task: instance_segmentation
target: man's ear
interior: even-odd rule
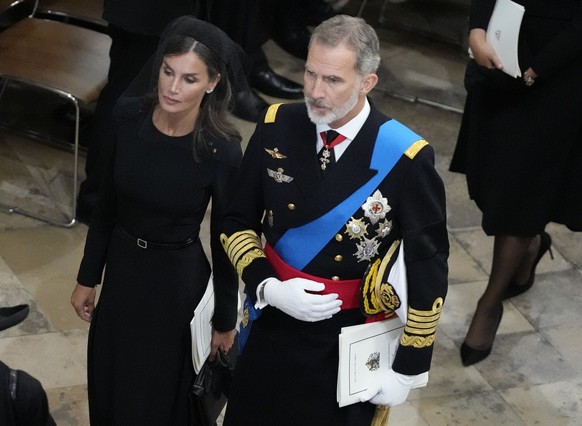
[[[368,74],[362,78],[360,90],[362,94],[367,95],[376,85],[378,81],[378,77],[376,73],[372,73]]]

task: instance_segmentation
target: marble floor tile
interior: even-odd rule
[[[579,379],[561,382],[543,384],[536,386],[512,388],[500,392],[503,397],[521,417],[526,424],[530,425],[577,426],[581,424],[582,414],[582,383]]]
[[[86,353],[87,331],[82,329],[14,337],[0,338],[0,359],[12,368],[24,370],[39,380],[48,389],[52,388],[73,386],[86,384]]]
[[[580,323],[565,323],[555,327],[542,328],[541,332],[543,335],[549,342],[561,355],[568,364],[577,371],[578,375],[582,374],[582,359],[580,349]]]
[[[47,390],[47,395],[52,415],[57,425],[70,426],[89,426],[89,417],[87,395],[87,385],[78,385],[76,386],[52,388]]]
[[[489,384],[496,389],[502,389],[537,385],[545,383],[552,383],[579,378],[579,373],[540,332],[524,332],[523,333],[501,334],[496,337],[491,354],[487,359],[470,367],[477,369]]]
[[[474,280],[487,280],[488,274],[476,260],[469,255],[469,254],[456,239],[454,233],[449,236],[450,251],[449,260],[449,283],[451,286],[457,283],[461,283]]]
[[[446,426],[457,425],[461,426],[484,425],[492,425],[521,426],[526,424],[516,411],[503,398],[496,390],[483,390],[459,395],[453,395],[423,399],[411,402],[429,426]]]

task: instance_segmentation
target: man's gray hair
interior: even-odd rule
[[[374,29],[361,18],[345,15],[337,15],[323,22],[315,28],[311,37],[310,44],[316,42],[332,48],[337,47],[343,44],[356,53],[356,62],[355,66],[357,71],[360,75],[364,75],[376,72],[380,63],[379,44],[378,37]]]

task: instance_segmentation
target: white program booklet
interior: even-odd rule
[[[510,0],[497,0],[491,17],[487,31],[487,41],[490,43],[501,60],[503,65],[503,71],[512,76],[517,77],[521,76],[521,72],[518,61],[518,45],[519,33],[523,16],[525,11],[524,7]]]
[[[510,0],[496,0],[495,6],[489,22],[486,34],[486,40],[493,48],[499,57],[503,65],[502,71],[513,77],[521,77],[521,72],[518,61],[518,43],[521,24],[525,10],[523,6],[516,3]],[[472,52],[469,52],[471,57],[473,57]]]
[[[339,363],[337,393],[337,400],[340,407],[360,402],[360,394],[367,390],[368,386],[378,380],[378,376],[385,375],[390,369],[395,356],[404,327],[398,316],[387,320],[343,328],[339,338]],[[428,383],[428,371],[418,376],[413,388],[424,386]]]
[[[211,351],[211,338],[212,328],[211,323],[214,310],[214,295],[213,278],[211,274],[205,293],[194,311],[194,315],[191,321],[190,325],[192,341],[192,358],[195,371],[197,375]]]

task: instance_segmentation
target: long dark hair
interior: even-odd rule
[[[228,114],[232,92],[231,85],[226,67],[207,46],[192,37],[178,34],[170,36],[164,40],[160,47],[154,71],[159,73],[164,56],[176,56],[192,52],[196,54],[207,65],[210,81],[214,80],[220,73],[220,79],[212,93],[206,94],[202,100],[193,133],[193,154],[196,161],[200,161],[203,155],[209,152],[208,135],[212,138],[241,139],[240,135],[237,129],[230,120]]]

